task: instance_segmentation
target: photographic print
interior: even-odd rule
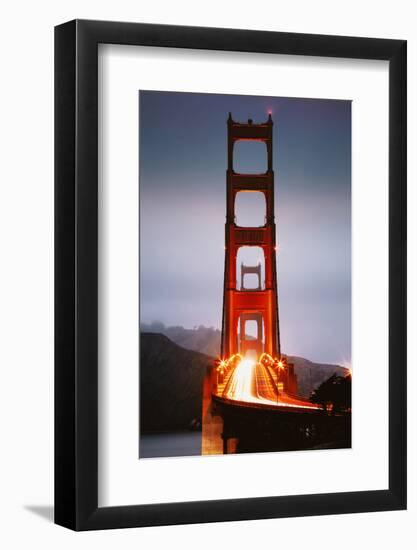
[[[351,100],[340,100],[190,93],[140,90],[139,95],[139,152],[140,242],[139,459],[165,457],[350,448],[351,435]]]

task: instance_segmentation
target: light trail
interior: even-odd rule
[[[256,396],[254,393],[254,374],[255,362],[248,359],[243,359],[235,368],[232,374],[229,382],[223,394],[225,397],[239,401],[243,401],[250,402],[256,400]]]
[[[234,369],[226,386],[222,394],[224,398],[241,402],[264,404],[271,405],[277,407],[287,407],[301,409],[317,410],[318,406],[296,398],[291,397],[283,392],[278,392],[267,367],[262,364],[246,358],[241,360]]]

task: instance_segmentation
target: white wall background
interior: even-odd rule
[[[3,5],[1,12],[1,42],[0,131],[1,141],[0,182],[0,236],[2,261],[0,271],[0,363],[1,367],[0,400],[1,451],[0,458],[0,543],[3,548],[89,548],[93,545],[102,548],[210,548],[214,545],[248,548],[264,545],[294,549],[336,546],[341,549],[360,548],[371,545],[380,549],[402,546],[411,549],[416,541],[417,502],[416,479],[417,449],[415,388],[417,383],[416,362],[417,295],[415,282],[417,278],[416,161],[417,136],[416,113],[417,21],[411,0],[338,2],[323,0],[280,3],[276,0],[226,2],[219,0],[200,2],[181,0],[170,1],[132,2],[125,0],[40,0],[33,2],[16,0]],[[52,524],[53,476],[53,26],[75,17],[82,18],[260,29],[299,32],[401,38],[409,40],[409,132],[409,405],[409,511],[401,512],[167,527],[76,534]]]

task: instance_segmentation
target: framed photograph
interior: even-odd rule
[[[396,40],[76,20],[55,28],[55,523],[76,530],[86,530],[406,509],[406,41]]]

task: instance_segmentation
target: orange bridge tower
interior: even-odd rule
[[[228,358],[237,353],[244,355],[248,352],[256,353],[258,360],[261,353],[265,352],[273,358],[281,358],[276,269],[276,232],[274,210],[274,180],[272,147],[273,141],[273,121],[270,113],[265,123],[256,124],[250,119],[245,123],[234,122],[230,112],[227,123],[228,135],[228,163],[226,180],[227,194],[227,206],[225,230],[225,261],[221,357]],[[239,140],[259,141],[265,143],[267,155],[267,172],[258,174],[244,174],[235,172],[233,163],[234,145]],[[266,205],[265,224],[258,227],[241,227],[236,224],[235,201],[238,192],[263,192]],[[241,265],[241,274],[238,288],[237,261],[239,248],[246,246],[262,248],[264,259],[264,280],[262,280],[261,264],[253,265]],[[245,275],[251,273],[258,277],[258,286],[249,290],[244,283]],[[257,328],[257,336],[248,338],[246,327],[247,321],[255,321]]]

